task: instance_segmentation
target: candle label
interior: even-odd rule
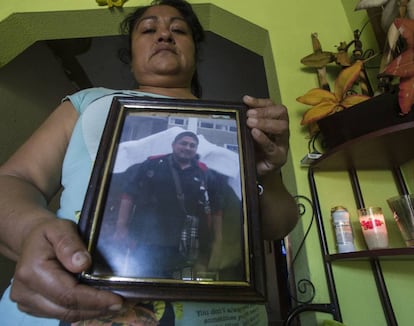
[[[341,206],[336,206],[331,209],[331,215],[333,226],[335,231],[337,250],[338,248],[338,253],[342,253],[355,251],[354,242],[353,232],[352,227],[350,221],[350,216],[348,211],[345,207]]]
[[[364,230],[372,229],[375,227],[381,227],[384,223],[383,221],[379,219],[374,219],[370,218],[367,220],[361,220],[361,225]]]

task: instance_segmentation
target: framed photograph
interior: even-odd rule
[[[142,97],[115,97],[111,105],[94,166],[79,223],[79,229],[93,260],[92,268],[80,275],[81,282],[112,291],[132,300],[180,300],[248,302],[265,301],[264,259],[260,225],[258,195],[253,141],[246,125],[246,107],[243,103],[218,102],[199,100],[183,100]]]

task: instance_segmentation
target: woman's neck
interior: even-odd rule
[[[196,99],[196,97],[192,94],[190,89],[186,88],[169,88],[163,87],[145,86],[141,86],[136,90],[140,91],[155,94],[171,97],[175,98],[186,99]]]

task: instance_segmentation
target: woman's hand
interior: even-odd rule
[[[107,291],[102,291],[86,285],[79,284],[75,274],[82,272],[90,266],[91,258],[78,235],[75,223],[65,220],[50,218],[33,228],[25,240],[22,248],[22,252],[18,260],[11,290],[11,299],[17,303],[20,310],[36,316],[54,318],[69,322],[89,319],[118,312],[122,307],[122,298]]]
[[[256,154],[257,168],[258,175],[263,175],[273,170],[278,170],[286,163],[289,146],[289,119],[287,110],[285,106],[275,104],[269,99],[263,99],[255,98],[246,95],[243,98],[244,103],[249,107],[247,114],[247,124],[251,129],[252,135],[258,146],[258,150]]]
[[[244,96],[243,99],[244,103],[250,107],[247,113],[247,125],[251,128],[251,132],[256,144],[256,163],[258,176],[267,175],[259,180],[263,188],[263,193],[260,197],[263,237],[270,240],[283,238],[293,229],[298,220],[298,214],[296,202],[284,185],[281,173],[269,173],[273,171],[277,172],[286,162],[289,148],[289,120],[286,106],[274,104],[270,99],[261,99]]]

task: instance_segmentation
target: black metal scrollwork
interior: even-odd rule
[[[311,219],[302,240],[299,245],[297,250],[290,263],[288,277],[291,276],[292,271],[297,258],[301,252],[302,249],[313,224],[314,218],[314,211],[313,204],[311,200],[305,196],[301,195],[296,195],[295,198],[297,202],[299,216],[302,218],[307,212],[307,206],[310,206],[311,210]],[[289,294],[292,300],[299,304],[306,304],[312,302],[315,296],[315,288],[313,284],[310,280],[306,279],[301,279],[295,284],[297,293],[302,294],[300,299],[292,293]]]

